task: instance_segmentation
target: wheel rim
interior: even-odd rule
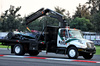
[[[18,46],[16,46],[15,51],[16,53],[20,53],[20,47]]]
[[[75,57],[76,53],[74,49],[71,49],[69,52],[70,57]]]

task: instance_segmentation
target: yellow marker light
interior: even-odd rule
[[[83,51],[83,49],[78,49],[78,51]]]
[[[26,28],[31,32],[31,31],[27,26]]]

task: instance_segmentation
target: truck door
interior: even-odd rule
[[[66,46],[67,43],[66,42],[68,38],[68,33],[66,29],[59,29],[58,33],[57,42],[57,47],[66,47],[67,45]]]

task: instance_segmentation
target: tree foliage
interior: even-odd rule
[[[99,23],[100,25],[100,18],[99,20],[100,16],[100,0],[87,0],[89,1],[85,3],[89,5],[88,8],[89,9],[91,14],[91,18],[90,19],[91,23],[93,23],[94,27],[94,31],[99,32],[100,32],[99,29],[100,31]]]
[[[76,17],[83,18],[84,16],[87,20],[88,18],[93,27],[91,28],[93,28],[92,31],[100,32],[99,29],[100,31],[99,23],[100,25],[100,19],[99,21],[100,16],[99,18],[100,12],[100,0],[88,0],[85,5],[80,5],[79,3],[79,6],[75,9],[77,9],[74,15],[73,16],[75,21]],[[90,29],[87,30],[90,31]],[[87,28],[89,28],[88,26]],[[72,23],[72,22],[71,21],[71,23]],[[85,23],[85,22],[84,21],[84,23]],[[80,27],[81,29],[81,26]]]
[[[70,27],[79,29],[83,31],[91,31],[93,29],[93,25],[90,21],[89,19],[76,17],[72,22],[71,21]]]
[[[58,6],[56,8],[55,6],[55,11],[63,15],[64,15],[64,13],[66,10]]]
[[[77,11],[76,9],[75,15],[73,15],[74,18],[79,17],[80,18],[85,17],[87,19],[91,18],[90,17],[90,13],[87,7],[85,6],[87,5],[82,5],[80,3],[78,7],[76,7]]]
[[[37,30],[41,31],[42,29],[42,22],[41,24],[40,19],[38,19],[32,22],[32,23],[27,25],[27,27],[28,27],[32,30]]]
[[[93,18],[91,19],[94,25],[94,28],[96,32],[100,32],[100,12],[95,14],[91,17]]]
[[[90,8],[91,15],[95,14],[99,12],[100,12],[100,0],[87,0],[89,1],[85,3],[89,5],[88,8],[89,10]]]
[[[66,20],[67,24],[68,25],[69,25],[72,19],[71,20],[70,12],[68,10],[67,13],[65,9],[58,6],[56,8],[55,6],[55,11],[63,15],[64,15],[64,19]]]
[[[20,23],[21,25],[22,18],[19,18],[20,14],[17,14],[17,12],[22,8],[20,7],[15,8],[15,7],[11,5],[10,8],[3,13],[0,20],[2,20],[0,22],[2,26],[1,27],[1,31],[12,31],[19,28]]]

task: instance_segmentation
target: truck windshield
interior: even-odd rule
[[[81,32],[82,31],[76,30],[69,30],[69,37],[72,38],[83,38],[83,36]]]

